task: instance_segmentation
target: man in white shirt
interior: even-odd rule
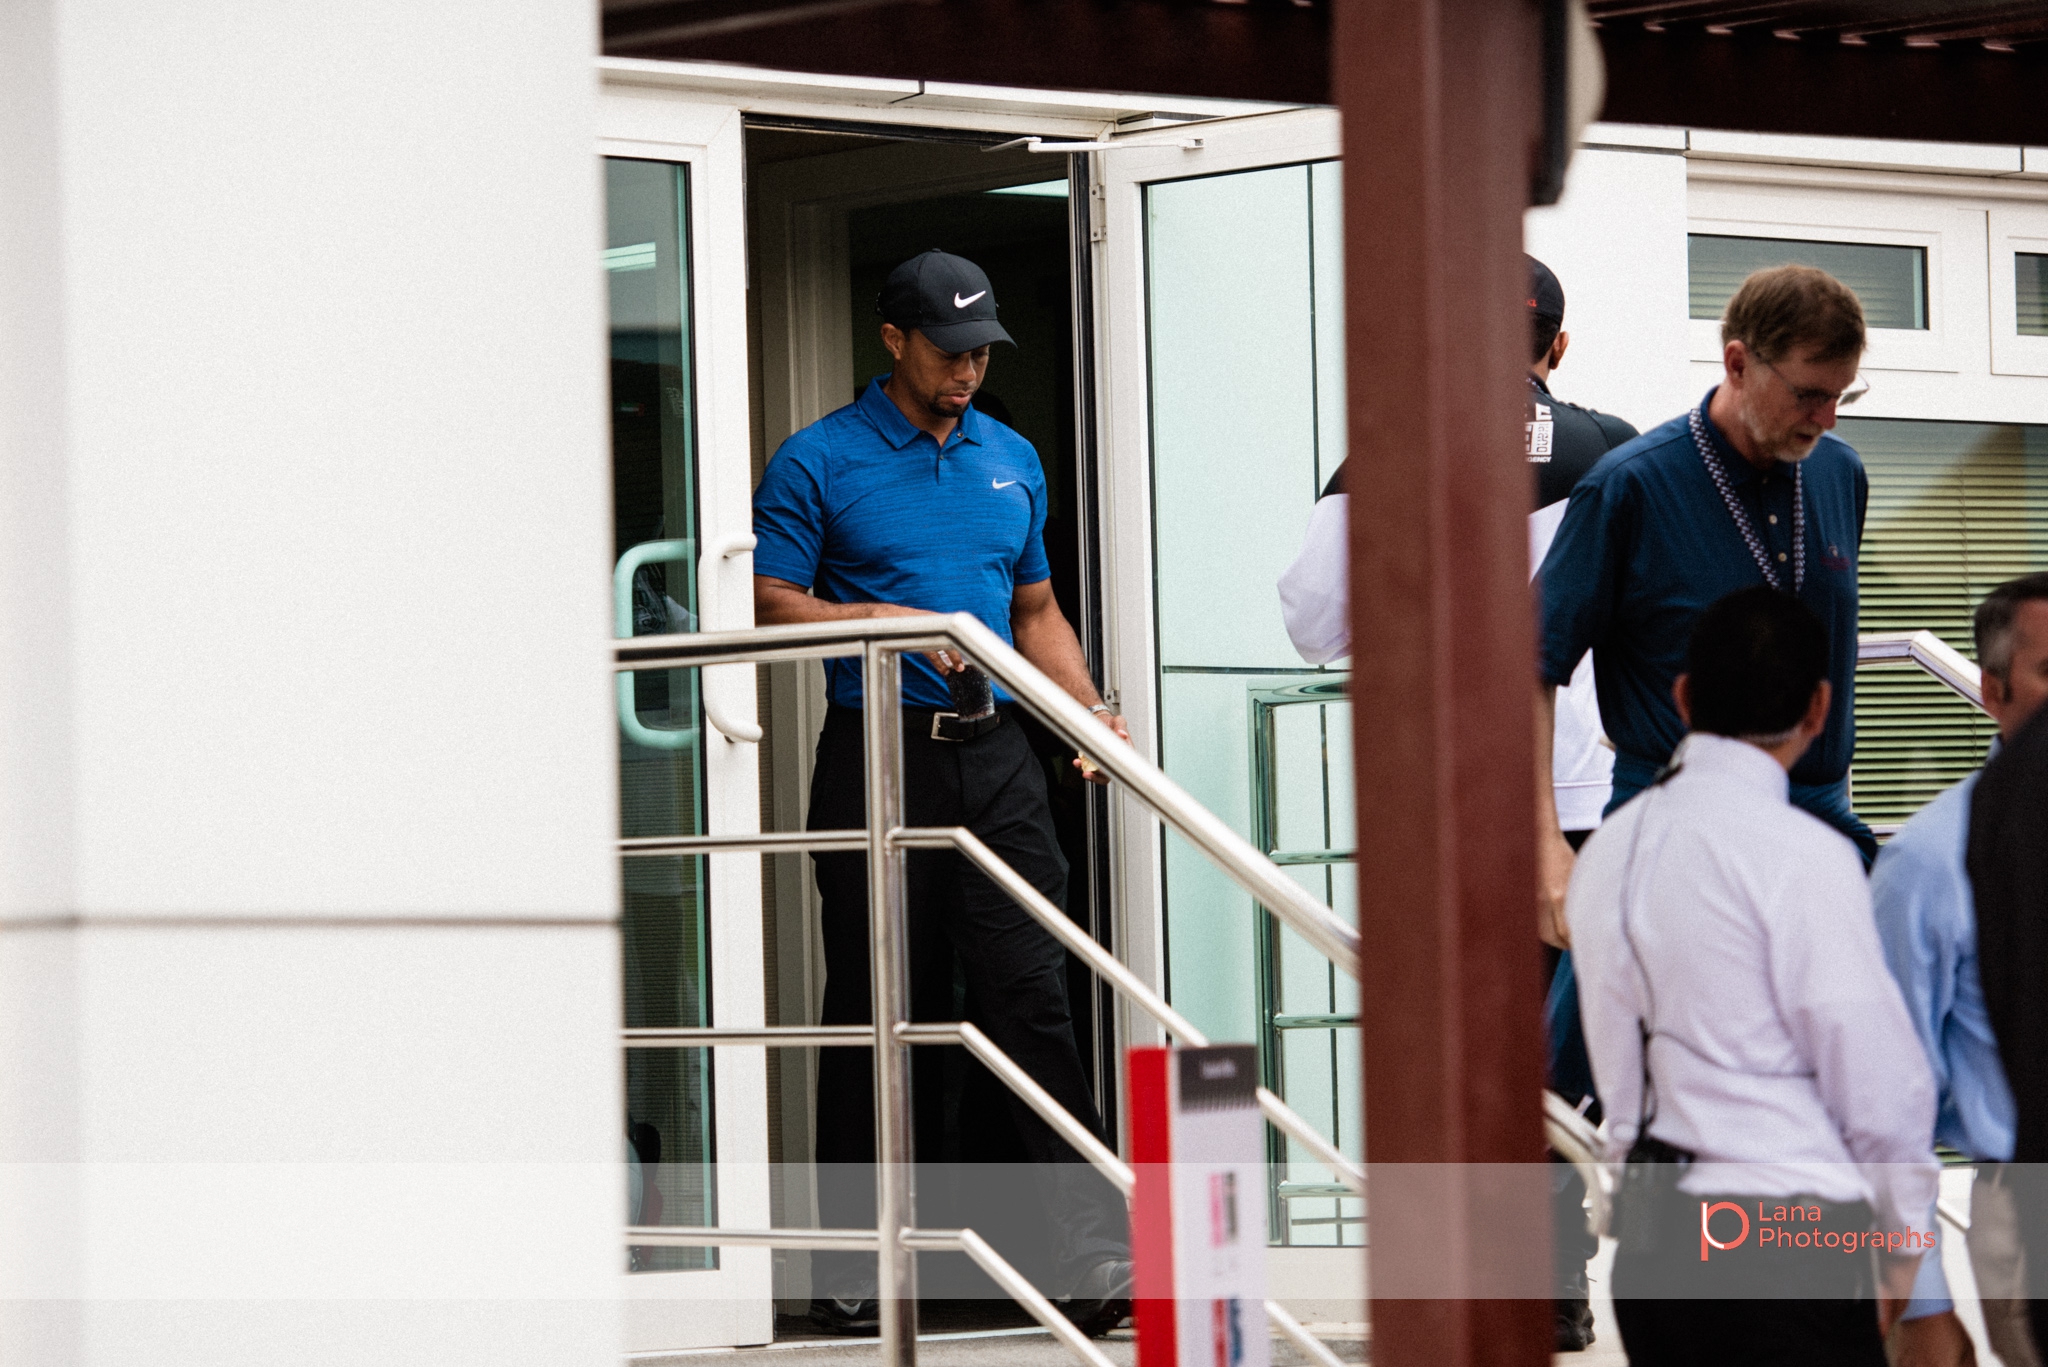
[[[1689,733],[1658,782],[1612,814],[1586,845],[1570,880],[1566,905],[1595,1080],[1606,1108],[1610,1160],[1627,1160],[1616,1207],[1615,1311],[1632,1364],[1884,1364],[1883,1338],[1908,1299],[1921,1253],[1935,1242],[1928,1221],[1939,1172],[1930,1148],[1936,1088],[1879,944],[1859,854],[1840,832],[1788,803],[1788,771],[1826,724],[1831,698],[1827,633],[1815,613],[1785,593],[1759,586],[1725,596],[1699,618],[1673,695]]]

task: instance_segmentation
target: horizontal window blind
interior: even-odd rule
[[[1931,630],[1967,657],[1974,658],[1971,618],[1976,604],[1986,592],[2011,576],[2048,568],[2048,427],[1844,418],[1836,433],[1860,451],[1870,478],[1870,503],[1860,561],[1861,631]],[[1856,688],[1856,751],[1851,781],[1856,808],[1867,822],[1901,822],[1981,762],[1994,731],[1988,719],[1916,668],[1880,667],[1859,670]]]
[[[2048,254],[2015,253],[2017,331],[2022,335],[2040,336],[2048,335]]]
[[[1697,319],[1719,319],[1742,281],[1756,271],[1784,264],[1801,264],[1827,271],[1855,291],[1863,306],[1867,325],[1880,329],[1927,329],[1926,250],[1920,247],[1691,234],[1689,240],[1690,317]]]

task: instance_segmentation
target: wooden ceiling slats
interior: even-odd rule
[[[1587,0],[1607,59],[1607,120],[1747,131],[2044,146],[2048,135],[2048,0]],[[718,61],[803,72],[995,85],[1312,104],[1332,102],[1328,0],[604,0],[603,51],[612,56]]]

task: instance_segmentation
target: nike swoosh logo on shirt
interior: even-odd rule
[[[983,297],[988,292],[984,290],[963,299],[956,290],[954,298],[954,306],[958,309],[964,309]]]
[[[999,490],[1018,483],[1017,479],[1009,481],[992,481],[992,488]]]

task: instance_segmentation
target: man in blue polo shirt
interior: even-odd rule
[[[1101,701],[1074,633],[1054,600],[1042,538],[1048,496],[1038,455],[1026,440],[973,407],[993,342],[1007,341],[987,275],[969,261],[934,250],[902,264],[888,277],[877,305],[894,371],[870,384],[859,400],[792,435],[775,454],[755,495],[755,610],[761,624],[970,611],[1126,740],[1123,720]],[[1083,1124],[1102,1130],[1071,1027],[1063,949],[1004,892],[953,852],[919,852],[907,860],[911,1012],[916,1020],[954,1020],[955,962],[966,985],[966,1015]],[[979,708],[961,701],[988,682],[949,651],[903,662],[903,780],[907,824],[969,827],[1057,906],[1065,903],[1067,867],[1057,843],[1042,771],[1000,688]],[[1029,1108],[1011,1099],[1023,1150],[1040,1174],[1066,1313],[1091,1334],[1107,1331],[1127,1312],[1131,1271],[1122,1198]],[[874,1227],[873,1181],[857,1176],[875,1158],[871,1058],[865,1050],[821,1050],[817,1089],[820,1216],[827,1227]],[[826,972],[823,1024],[866,1024],[871,1020],[865,855],[816,854]],[[838,830],[865,825],[860,662],[841,658],[828,663],[829,709],[819,741],[807,826]],[[833,1333],[875,1333],[877,1313],[872,1255],[814,1255],[812,1322]],[[921,1147],[938,1136],[936,1052],[923,1050],[915,1061]]]

